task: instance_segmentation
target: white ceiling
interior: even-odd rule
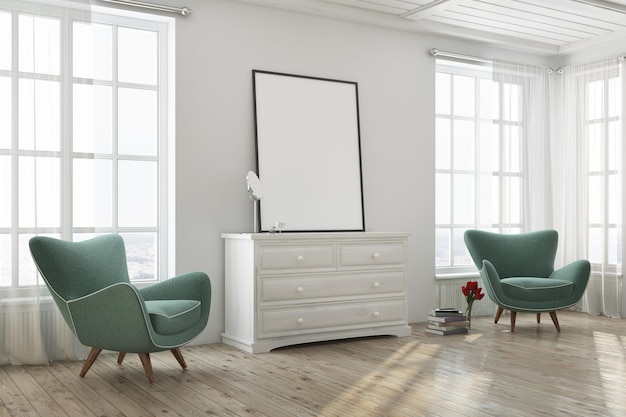
[[[239,0],[249,3],[394,28],[404,30],[437,34],[487,42],[496,45],[546,55],[555,55],[571,53],[583,48],[594,47],[626,36],[626,0],[428,0]]]

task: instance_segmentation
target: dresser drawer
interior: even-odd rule
[[[376,296],[394,294],[403,295],[405,287],[405,270],[387,271],[343,273],[313,275],[267,276],[259,279],[259,303],[286,302],[300,301],[304,299],[367,296]]]
[[[404,298],[396,298],[340,303],[315,304],[281,308],[261,309],[259,314],[258,329],[260,338],[338,330],[347,327],[353,328],[379,326],[406,323],[406,306]]]
[[[358,267],[363,266],[372,267],[376,266],[387,267],[405,267],[405,246],[402,242],[384,243],[380,243],[346,244],[342,244],[339,250],[340,254],[339,263],[340,267]]]
[[[301,270],[323,270],[327,271],[336,269],[336,246],[333,244],[283,244],[281,245],[259,245],[258,250],[258,258],[257,263],[258,273],[294,271]]]

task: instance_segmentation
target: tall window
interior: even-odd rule
[[[470,228],[512,233],[523,230],[523,186],[524,90],[523,84],[495,80],[489,67],[443,60],[437,60],[436,85],[436,266],[438,274],[467,272],[475,269],[463,241],[463,233]]]
[[[622,85],[621,76],[615,72],[585,82],[584,93],[585,112],[583,133],[585,137],[587,160],[588,192],[588,248],[588,257],[596,269],[608,267],[614,269],[617,265],[621,265],[622,245],[621,229],[622,205],[621,157],[622,153]]]
[[[163,21],[152,21],[145,15],[140,19],[103,13],[89,13],[46,8],[46,13],[20,10],[19,3],[10,10],[0,10],[0,290],[29,288],[36,284],[37,274],[28,249],[28,239],[37,234],[78,241],[105,233],[119,233],[125,238],[130,275],[133,280],[156,280],[167,271],[168,167],[168,35],[168,24]]]

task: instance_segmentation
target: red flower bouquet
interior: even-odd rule
[[[480,300],[486,295],[482,292],[482,288],[479,287],[477,281],[467,281],[466,285],[462,286],[462,292],[467,302],[467,307],[465,313],[467,320],[470,324],[471,328],[471,317],[472,307],[475,300]]]

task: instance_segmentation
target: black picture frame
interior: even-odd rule
[[[257,172],[263,185],[264,195],[260,202],[258,215],[261,232],[272,231],[278,224],[281,231],[289,232],[340,231],[365,231],[358,94],[358,84],[354,82],[259,70],[253,70],[253,93],[254,99]]]

